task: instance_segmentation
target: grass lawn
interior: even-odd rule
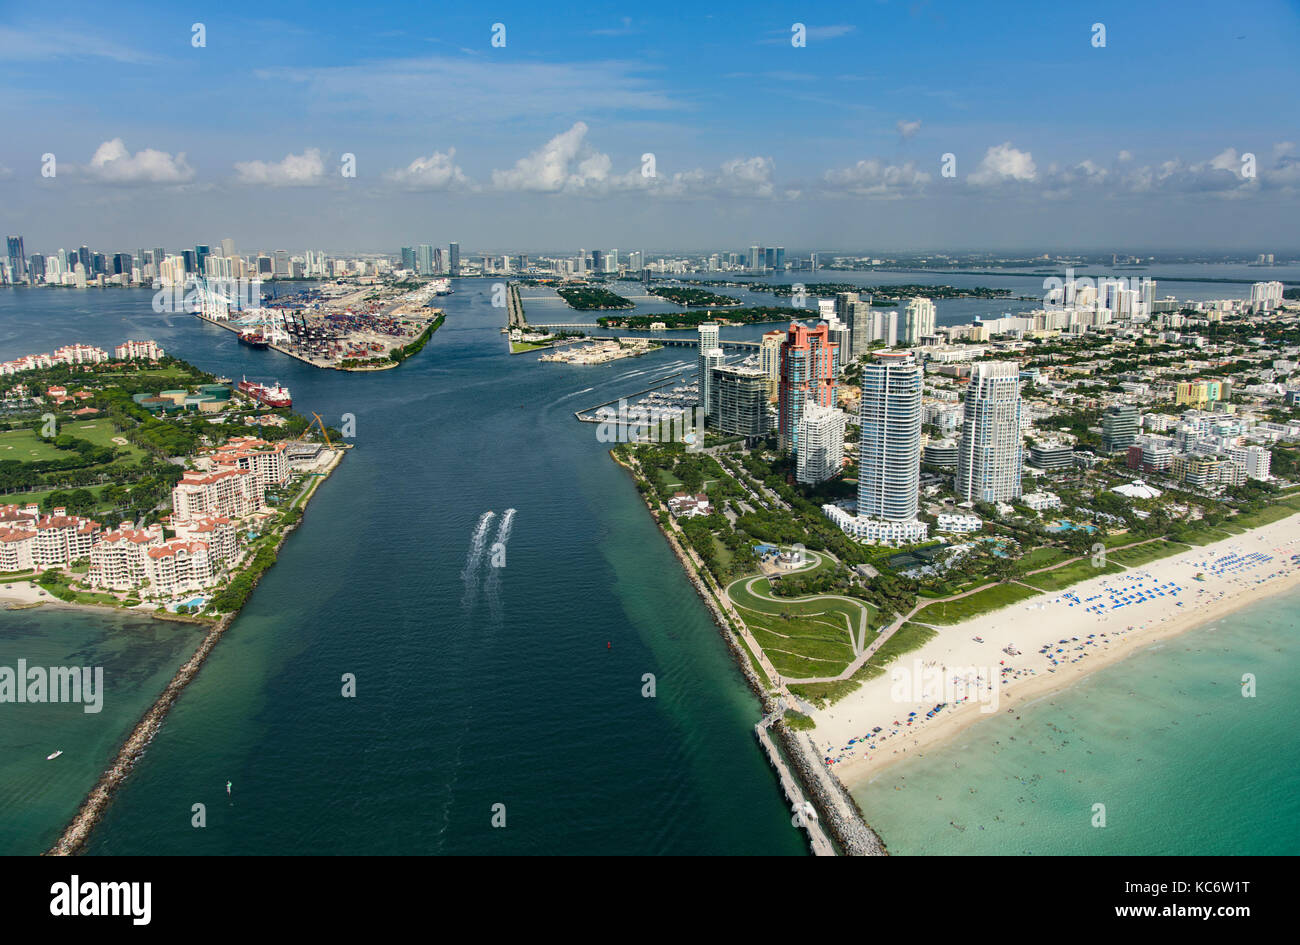
[[[547,344],[540,343],[518,342],[511,342],[511,353],[521,353],[529,351],[536,350],[548,347]]]
[[[1051,566],[1067,559],[1072,556],[1069,552],[1063,549],[1052,547],[1042,547],[1034,549],[1027,554],[1021,556],[1018,560],[1027,570],[1034,570]]]
[[[1024,583],[1045,591],[1057,591],[1079,582],[1105,574],[1121,572],[1122,568],[1111,560],[1112,552],[1107,552],[1107,564],[1101,567],[1094,566],[1090,556],[1059,568],[1033,575],[1029,575],[1021,579]]]
[[[820,707],[832,704],[860,687],[862,683],[883,674],[887,665],[906,653],[919,648],[938,634],[932,629],[910,622],[905,624],[861,667],[849,679],[826,683],[795,683],[788,686],[791,692]]]
[[[1267,506],[1259,511],[1236,516],[1228,521],[1227,526],[1237,526],[1248,529],[1272,523],[1296,514],[1297,510],[1293,505],[1294,500],[1287,501]]]
[[[1190,549],[1190,545],[1163,540],[1151,542],[1130,548],[1111,551],[1107,552],[1107,561],[1127,567],[1137,567],[1158,559],[1176,554]]]
[[[949,625],[959,623],[977,616],[1005,607],[1034,596],[1037,592],[1017,584],[1002,584],[954,601],[931,604],[916,613],[913,619],[928,624]]]
[[[746,587],[749,577],[729,585],[728,594],[756,640],[780,674],[794,678],[833,675],[844,670],[854,657],[850,633],[856,634],[865,609],[869,629],[877,615],[868,603],[830,597],[816,597],[789,599],[775,598],[770,595],[766,582],[758,580],[752,592]]]
[[[32,430],[21,429],[0,432],[0,460],[15,460],[23,462],[34,462],[65,458],[75,454],[71,451],[57,449],[50,443],[45,442]],[[60,431],[102,446],[109,446],[119,451],[119,459],[137,459],[145,453],[134,445],[113,443],[113,438],[121,436],[107,419],[67,422],[61,426]]]

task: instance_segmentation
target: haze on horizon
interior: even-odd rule
[[[1032,10],[1011,3],[885,2],[794,7],[764,3],[640,10],[617,4],[585,5],[581,14],[511,2],[493,11],[438,11],[380,1],[368,6],[364,25],[343,4],[290,1],[266,19],[263,6],[235,0],[217,12],[130,1],[104,9],[76,0],[58,13],[12,15],[0,30],[0,71],[8,94],[0,98],[0,198],[5,232],[24,235],[29,253],[82,244],[119,249],[234,239],[240,247],[388,252],[419,241],[514,250],[590,247],[736,249],[755,244],[884,252],[977,250],[1284,253],[1297,249],[1300,165],[1296,5],[1274,0],[1237,3],[1067,4]],[[40,175],[46,154],[55,155],[56,175]],[[807,45],[790,42],[800,22]],[[205,46],[192,45],[200,21]],[[350,154],[357,174],[343,176]]]

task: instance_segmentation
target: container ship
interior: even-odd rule
[[[269,346],[269,342],[265,337],[261,330],[247,330],[238,332],[237,337],[240,343],[255,349],[267,349]]]
[[[243,378],[237,387],[241,392],[266,405],[275,408],[287,408],[292,406],[292,401],[289,390],[277,383],[270,386],[253,382]]]

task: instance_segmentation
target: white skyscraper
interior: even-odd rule
[[[912,346],[919,345],[922,337],[933,334],[935,329],[936,311],[934,303],[929,298],[914,298],[909,302],[905,311],[903,336],[902,343],[906,346]]]
[[[697,353],[697,377],[699,401],[702,408],[707,411],[709,405],[708,394],[708,374],[709,366],[706,362],[708,353],[719,347],[719,327],[717,323],[705,322],[698,326],[699,343]]]
[[[1022,447],[1019,366],[1016,362],[984,362],[975,364],[966,394],[962,437],[960,441],[955,490],[960,501],[1009,502],[1021,495]]]
[[[1282,302],[1283,288],[1283,283],[1279,281],[1253,283],[1250,300],[1252,310],[1268,312],[1276,308]]]
[[[921,440],[922,369],[910,352],[878,352],[864,364],[861,382],[858,505],[858,516],[895,521],[913,521],[918,514]]]
[[[840,409],[810,403],[803,410],[800,422],[799,445],[796,478],[799,482],[813,484],[824,481],[839,473],[843,467],[844,443],[844,432],[848,418]]]
[[[713,368],[723,366],[725,362],[725,356],[723,350],[719,346],[706,351],[702,357],[701,372],[700,401],[707,416],[711,410],[713,403]]]

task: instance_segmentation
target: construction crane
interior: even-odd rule
[[[332,444],[330,440],[324,423],[319,414],[313,412],[312,416],[314,417],[314,424],[319,425],[319,428],[326,442],[327,448],[332,449]],[[313,423],[309,423],[307,428],[304,429],[304,434],[311,429]]]

